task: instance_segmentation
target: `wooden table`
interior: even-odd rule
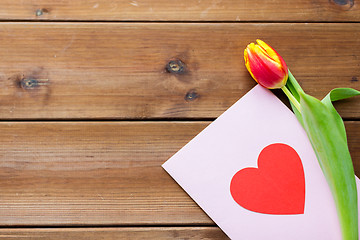
[[[360,90],[360,6],[355,0],[297,0],[293,1],[243,0],[156,0],[60,0],[0,0],[0,117],[0,239],[223,239],[227,238],[213,222],[170,177],[160,166],[165,161],[255,85],[244,66],[243,49],[257,38],[263,39],[277,49],[307,92],[319,98],[335,87],[352,87]],[[336,103],[337,108],[345,121],[356,174],[360,175],[360,97]]]

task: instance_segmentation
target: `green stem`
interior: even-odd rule
[[[281,88],[286,95],[294,106],[295,106],[297,110],[301,113],[300,109],[300,105],[299,103],[291,93],[286,86],[284,86]]]

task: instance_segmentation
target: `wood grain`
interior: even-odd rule
[[[0,226],[65,226],[144,225],[167,225],[171,224],[182,225],[214,224],[208,217],[160,166],[211,122],[14,122],[0,122],[0,184],[1,188],[0,201]],[[347,122],[346,125],[349,136],[349,145],[355,166],[356,174],[360,175],[360,143],[360,122]]]
[[[3,240],[66,240],[93,240],[104,239],[108,240],[129,239],[157,239],[161,240],[184,239],[205,239],[203,240],[211,239],[222,240],[229,239],[219,228],[215,227],[166,227],[128,228],[123,228],[50,228],[20,229],[0,229],[0,238]]]
[[[147,0],[131,0],[127,1],[121,0],[63,0],[59,1],[45,0],[30,1],[14,0],[1,0],[0,19],[13,20],[25,19],[34,20],[76,20],[97,21],[101,20],[110,21],[184,21],[307,21],[360,21],[360,12],[357,1],[351,0],[319,0],[315,1],[311,0],[282,1],[254,0],[193,0],[173,1],[159,0],[155,1]]]
[[[265,40],[278,50],[302,85],[308,93],[319,98],[324,97],[330,89],[337,87],[352,87],[360,89],[360,47],[360,24],[207,24],[104,23],[0,23],[0,81],[2,85],[0,89],[0,119],[110,119],[149,118],[216,118],[255,85],[244,66],[243,51],[247,44],[257,38]],[[360,98],[354,98],[338,104],[341,113],[344,118],[360,118]],[[176,74],[165,69],[171,61],[179,61],[180,66],[175,66]]]

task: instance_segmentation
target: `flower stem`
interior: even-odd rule
[[[299,112],[300,113],[301,113],[300,109],[300,105],[299,103],[291,93],[286,86],[284,86],[281,88],[286,95],[289,99],[291,102],[296,108]]]

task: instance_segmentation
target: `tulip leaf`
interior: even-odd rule
[[[336,124],[337,124],[336,128],[342,131],[342,137],[345,142],[347,142],[346,132],[345,127],[340,115],[337,112],[333,106],[332,101],[335,101],[344,99],[358,95],[360,95],[360,92],[354,89],[350,88],[338,88],[331,90],[327,96],[321,101],[328,109],[332,116],[332,117],[337,119]]]
[[[286,85],[286,86],[298,102],[300,101],[300,96],[297,90],[289,80]],[[300,122],[302,126],[303,124],[302,118],[301,114],[291,101],[290,100],[291,107],[293,111],[299,122]]]
[[[300,92],[304,92],[303,90],[290,71],[291,70],[288,70],[288,74],[289,74],[288,80],[286,86],[298,102],[300,102]],[[301,114],[298,110],[292,103],[290,100],[290,102],[291,106],[295,115],[302,126],[303,124],[303,122]]]
[[[289,89],[292,93],[295,98],[299,101],[300,101],[300,92],[304,92],[303,90],[295,78],[290,71],[289,69],[288,71],[288,75],[289,75],[288,79],[287,84],[286,84]]]
[[[299,92],[300,97],[301,113],[303,124],[315,152],[320,165],[326,179],[333,195],[338,214],[342,230],[343,240],[351,240],[358,239],[358,220],[357,191],[353,166],[345,135],[344,134],[345,129],[341,118],[337,113],[331,103],[332,93],[330,93],[328,98],[325,98],[323,102],[313,97],[302,92]],[[341,99],[349,95],[347,91],[340,90],[336,90],[332,99]]]
[[[355,96],[360,95],[360,92],[354,89],[350,88],[338,88],[331,90],[327,96],[322,100],[323,102],[325,101],[327,102],[340,100],[348,98]]]
[[[300,97],[298,91],[290,80],[290,77],[286,84],[286,86],[290,91],[293,95],[297,101],[300,101]]]
[[[297,110],[297,109],[291,102],[290,100],[290,102],[291,106],[294,113],[296,117],[302,126],[304,127],[301,113]]]

